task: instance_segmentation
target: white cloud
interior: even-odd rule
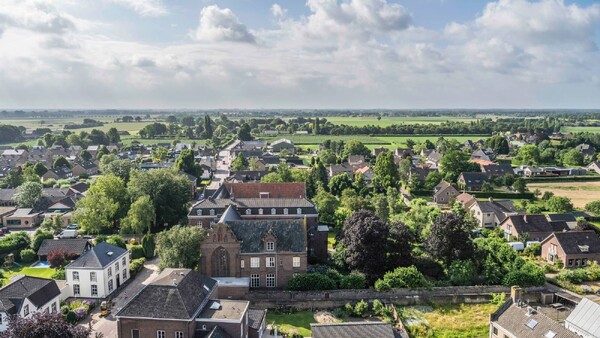
[[[282,7],[278,4],[273,4],[270,9],[271,13],[274,17],[281,18],[286,17],[287,15],[288,10]]]
[[[255,37],[229,8],[220,9],[216,4],[202,8],[200,15],[200,22],[198,28],[193,32],[192,37],[198,40],[202,40],[215,42],[224,41],[255,43]]]
[[[162,0],[109,0],[109,1],[127,8],[133,11],[142,16],[146,16],[153,17],[162,16],[168,14],[168,11]]]
[[[12,27],[35,31],[40,33],[57,34],[62,34],[75,28],[73,21],[68,15],[60,12],[54,7],[50,1],[34,0],[5,0],[0,3],[0,29],[6,29]]]

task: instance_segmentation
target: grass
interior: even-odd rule
[[[533,191],[538,189],[543,193],[546,191],[550,191],[555,195],[570,198],[575,208],[584,208],[587,203],[597,200],[600,200],[600,182],[542,182],[540,183],[530,183],[527,185],[529,190]]]
[[[326,117],[327,121],[337,125],[360,126],[374,125],[384,127],[397,124],[440,124],[448,121],[459,122],[470,122],[475,120],[471,118],[464,118],[452,116],[437,116],[427,117],[423,116],[397,117],[382,117],[381,119],[377,119],[377,117],[364,117],[360,116],[354,117],[345,117],[338,116],[334,117]]]
[[[328,245],[328,250],[332,250],[334,249],[335,241],[337,240],[335,240],[337,233],[338,232],[333,229],[332,230],[328,232],[328,237],[327,241]]]
[[[46,278],[52,278],[52,276],[56,270],[52,268],[43,268],[21,267],[14,267],[10,269],[0,269],[3,275],[2,284],[3,285],[7,284],[8,280],[12,277],[16,275],[22,274],[28,276]]]
[[[569,132],[574,133],[579,132],[583,132],[600,133],[600,127],[598,126],[580,126],[582,127],[574,126],[568,126],[561,128],[561,133],[567,133]]]
[[[275,323],[278,327],[286,332],[290,332],[291,330],[295,330],[296,332],[304,337],[309,337],[312,335],[310,327],[310,323],[316,323],[313,312],[308,311],[303,311],[290,314],[278,313],[270,311],[267,314],[267,324],[271,324]]]

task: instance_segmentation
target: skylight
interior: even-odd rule
[[[526,324],[527,326],[528,327],[533,330],[537,325],[538,323],[536,320],[532,319]]]
[[[556,333],[552,331],[548,331],[544,336],[546,338],[554,338],[556,335]]]

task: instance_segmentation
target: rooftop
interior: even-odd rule
[[[204,309],[197,318],[201,320],[205,319],[218,320],[229,320],[242,321],[243,318],[247,310],[249,305],[249,301],[233,300],[228,300],[220,299],[218,300],[210,300]]]

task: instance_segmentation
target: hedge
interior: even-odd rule
[[[142,246],[140,245],[135,245],[130,247],[130,256],[131,260],[135,260],[140,258],[145,257],[144,251]]]
[[[135,259],[130,262],[130,277],[132,277],[134,276],[142,270],[146,261],[147,260],[143,257],[141,258]]]
[[[25,249],[30,247],[31,240],[28,235],[24,232],[18,232],[16,233],[12,233],[1,238],[0,241],[0,258],[4,258],[8,254],[12,253],[15,255],[15,259],[18,260],[20,259],[20,254],[21,250]]]
[[[600,181],[600,176],[593,176],[590,175],[586,176],[573,176],[551,177],[536,177],[524,178],[527,183],[534,183],[555,182],[587,182],[587,181],[591,182]]]
[[[294,291],[308,291],[331,290],[336,289],[336,285],[335,281],[328,277],[328,276],[316,273],[308,273],[304,274],[299,274],[292,277],[288,282],[288,289]]]

